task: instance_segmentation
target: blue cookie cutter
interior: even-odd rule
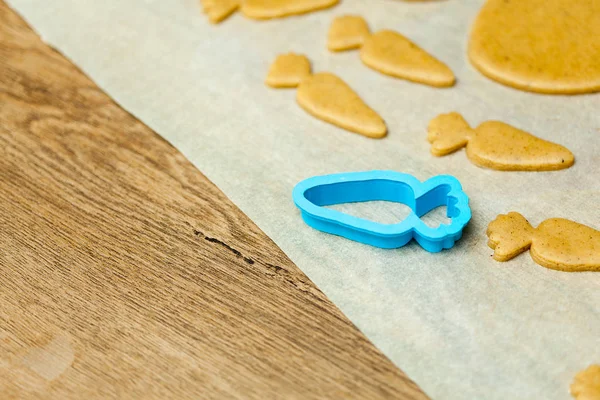
[[[310,226],[318,230],[381,248],[395,248],[402,247],[414,238],[427,251],[436,252],[453,247],[456,241],[461,238],[463,229],[471,219],[471,212],[468,198],[457,179],[449,175],[439,175],[422,182],[410,175],[393,171],[368,171],[364,172],[343,173],[312,177],[298,183],[293,190],[293,200],[301,212],[303,220]],[[412,213],[403,221],[393,224],[384,224],[360,218],[324,207],[330,205],[353,202],[378,201],[402,202],[412,208]],[[419,218],[437,207],[447,205],[447,215],[452,223],[434,228],[428,226]]]

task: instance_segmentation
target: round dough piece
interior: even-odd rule
[[[554,94],[576,94],[600,91],[600,0],[488,0],[480,12],[472,29],[468,52],[472,64],[484,75],[503,84],[527,91]]]

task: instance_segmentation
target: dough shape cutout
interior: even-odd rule
[[[455,84],[456,79],[449,67],[431,55],[404,36],[391,30],[382,30],[372,35],[368,34],[368,26],[362,17],[356,16],[342,16],[334,19],[330,28],[328,39],[328,48],[333,51],[347,50],[361,47],[360,58],[365,65],[372,69],[389,76],[436,87],[449,87]],[[364,28],[358,27],[364,24]]]
[[[207,16],[210,22],[215,24],[220,22],[227,18],[239,8],[240,4],[240,0],[201,0],[201,4],[204,12]]]
[[[577,400],[595,400],[600,399],[600,365],[592,365],[584,370],[579,372],[575,377],[570,387],[570,391],[573,397]]]
[[[568,168],[574,164],[574,155],[565,147],[536,137],[526,132],[499,121],[486,121],[473,130],[459,113],[454,112],[437,116],[429,123],[427,140],[431,143],[431,153],[436,156],[443,156],[456,151],[466,146],[467,156],[471,162],[480,167],[506,171],[550,171]]]
[[[288,54],[279,55],[274,63],[270,67],[265,83],[274,88],[292,88],[297,87],[303,79],[311,75],[311,68],[309,60],[303,55],[290,53]]]
[[[514,212],[509,213],[500,215],[488,225],[487,234],[489,239],[488,246],[494,250],[493,258],[498,261],[507,261],[529,249],[532,259],[537,263],[547,268],[569,272],[594,271],[600,271],[600,231],[584,225],[566,219],[556,218],[546,220],[534,229],[530,224],[520,213]]]
[[[329,30],[327,46],[330,51],[343,51],[360,48],[368,36],[370,36],[370,31],[367,23],[362,17],[354,15],[345,15],[334,18]]]
[[[331,73],[325,73],[310,74],[310,65],[308,59],[304,56],[291,53],[278,56],[270,68],[265,84],[275,88],[290,87],[297,87],[297,102],[304,110],[315,117],[350,131],[372,138],[381,138],[387,134],[387,128],[384,121],[375,111],[365,104],[362,100],[342,79]]]
[[[340,0],[200,0],[204,10],[208,17],[210,22],[215,23],[221,22],[239,8],[243,15],[252,19],[268,19],[281,18],[293,15],[303,14],[328,8],[337,4]]]
[[[600,17],[600,0],[488,0],[479,13],[472,28],[469,42],[468,53],[471,63],[483,74],[489,78],[506,85],[525,91],[553,94],[574,94],[600,91]]]

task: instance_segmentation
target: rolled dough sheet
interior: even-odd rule
[[[565,273],[539,267],[525,254],[503,264],[492,259],[485,232],[488,223],[499,214],[518,209],[535,226],[550,217],[568,218],[599,229],[600,95],[567,97],[534,95],[502,86],[480,75],[465,58],[469,28],[484,1],[478,0],[420,2],[345,0],[333,9],[298,17],[257,23],[237,14],[218,26],[211,25],[200,12],[197,0],[54,0],[8,0],[48,42],[60,49],[113,98],[179,149],[289,255],[292,259],[383,352],[435,399],[569,399],[568,387],[577,372],[600,359],[600,273]],[[457,177],[472,200],[473,220],[454,249],[431,255],[415,244],[391,251],[378,249],[315,231],[304,224],[290,197],[295,183],[312,175],[386,168],[412,174],[422,180],[444,172]],[[555,172],[505,172],[475,168],[461,152],[438,159],[429,153],[427,123],[437,115],[453,111],[459,112],[473,125],[495,118],[569,148],[578,160],[572,168]],[[387,77],[365,68],[354,53],[332,54],[326,49],[327,28],[335,15],[360,14],[372,25],[400,31],[448,63],[459,79],[455,87],[442,90]],[[295,90],[273,90],[265,86],[264,77],[275,55],[288,52],[307,54],[315,70],[336,73],[388,122],[389,136],[378,141],[350,133],[308,116],[295,102]],[[398,209],[379,204],[369,212],[380,221],[398,219]]]
[[[472,30],[469,46],[469,56],[474,66],[487,76],[502,83],[520,89],[533,92],[574,94],[600,91],[600,0],[488,0],[478,16]]]

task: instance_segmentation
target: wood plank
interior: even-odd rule
[[[64,57],[46,45],[4,2],[0,0],[0,398],[203,398],[298,398],[427,399],[417,386],[383,356],[283,253],[280,249],[174,148],[116,104]]]

